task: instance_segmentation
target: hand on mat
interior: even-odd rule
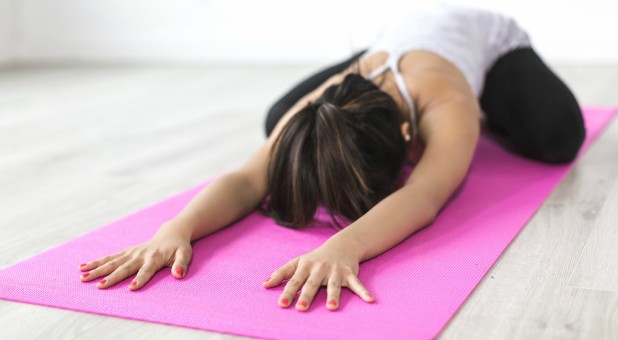
[[[295,258],[276,270],[262,285],[268,288],[277,286],[285,279],[289,279],[279,299],[279,306],[286,307],[290,305],[297,293],[302,288],[301,293],[296,304],[296,309],[302,311],[308,310],[316,294],[323,285],[327,285],[327,300],[326,307],[331,310],[336,310],[339,305],[341,287],[347,287],[367,302],[373,302],[374,299],[358,278],[359,264],[358,259],[350,249],[335,243],[326,243],[311,252]]]
[[[130,291],[142,288],[162,267],[172,267],[172,275],[178,279],[185,277],[192,254],[190,240],[173,230],[165,230],[161,228],[148,242],[129,247],[120,252],[80,265],[79,269],[83,271],[90,271],[80,276],[81,281],[87,282],[105,276],[97,285],[98,288],[108,288],[138,272],[136,276],[129,286]]]

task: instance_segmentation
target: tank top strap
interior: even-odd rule
[[[367,78],[367,79],[371,80],[384,72],[390,68],[392,71],[395,77],[396,84],[408,108],[409,113],[411,117],[411,121],[412,139],[416,138],[417,134],[416,117],[416,110],[404,79],[402,75],[399,70],[398,66],[399,60],[402,54],[400,53],[395,53],[389,52],[388,51],[389,55],[385,63],[373,71]]]
[[[415,107],[406,85],[404,79],[402,75],[395,66],[395,68],[393,68],[396,82],[401,93],[408,108],[410,116],[411,122],[412,135],[412,139],[416,138],[417,134],[416,117],[416,112]]]
[[[367,78],[367,79],[371,80],[378,76],[388,69],[390,66],[388,62],[385,63],[373,71]]]

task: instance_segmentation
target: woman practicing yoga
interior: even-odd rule
[[[104,277],[96,287],[107,288],[137,273],[128,289],[139,290],[163,267],[171,267],[172,276],[181,279],[186,275],[192,255],[191,242],[215,232],[258,209],[274,218],[278,224],[292,228],[309,226],[320,203],[333,215],[342,216],[352,221],[315,249],[293,259],[274,271],[263,284],[268,289],[288,280],[277,303],[282,307],[289,307],[299,292],[296,309],[307,310],[322,286],[327,286],[326,309],[338,309],[341,288],[346,287],[369,303],[375,300],[358,279],[359,264],[384,252],[432,222],[466,175],[482,129],[486,129],[490,137],[513,153],[539,161],[553,163],[571,162],[576,156],[585,136],[582,114],[573,94],[539,57],[531,46],[527,33],[510,18],[494,12],[450,5],[409,9],[389,24],[373,44],[345,61],[324,69],[300,83],[273,105],[266,119],[267,140],[245,164],[208,185],[174,218],[164,223],[150,240],[117,253],[80,265],[82,282]],[[395,185],[406,161],[415,165],[412,173],[399,188]]]

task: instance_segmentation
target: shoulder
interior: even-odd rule
[[[420,139],[424,147],[423,153],[428,150],[429,144],[439,144],[449,147],[474,148],[480,132],[481,111],[479,102],[470,86],[461,72],[449,62],[439,56],[429,52],[424,52],[416,55],[418,63],[409,71],[410,92],[415,101],[417,116],[417,123]]]
[[[409,86],[410,94],[414,101],[417,114],[417,124],[421,125],[426,116],[430,114],[435,117],[439,113],[435,109],[446,105],[459,112],[465,118],[478,121],[480,117],[480,106],[477,98],[462,72],[448,60],[434,53],[427,51],[410,51],[404,56],[401,62],[401,70]],[[446,115],[442,112],[441,116]]]

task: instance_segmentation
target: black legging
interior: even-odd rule
[[[513,50],[500,57],[494,64],[486,75],[484,89],[480,99],[480,105],[486,115],[487,127],[501,145],[515,153],[537,160],[553,163],[569,162],[573,160],[582,144],[586,134],[580,106],[570,90],[539,57],[530,46]],[[367,50],[365,49],[346,60],[335,65],[325,68],[299,83],[273,104],[268,112],[265,123],[266,135],[269,135],[277,122],[299,99],[316,88],[333,75],[344,70]]]

